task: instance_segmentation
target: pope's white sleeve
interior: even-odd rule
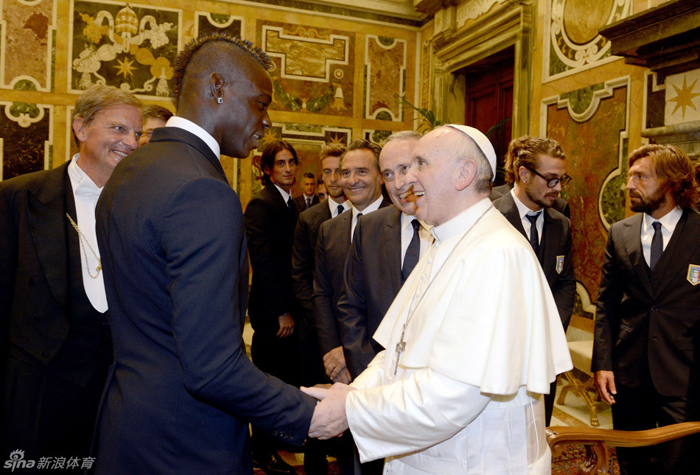
[[[360,389],[375,387],[382,384],[384,371],[384,367],[386,355],[386,351],[384,350],[376,355],[365,370],[351,383],[351,386]]]
[[[415,372],[409,377],[384,386],[371,387],[351,392],[346,399],[346,413],[350,429],[359,451],[362,462],[408,453],[426,448],[448,439],[470,423],[484,410],[492,397],[482,394],[478,387],[459,382],[427,368]]]

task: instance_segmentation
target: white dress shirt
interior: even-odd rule
[[[680,207],[676,207],[658,220],[645,213],[643,219],[641,230],[641,241],[643,253],[647,265],[650,265],[651,259],[651,245],[654,233],[653,222],[658,221],[662,224],[663,249],[665,249],[674,231],[677,224],[682,216],[683,211]]]
[[[84,238],[78,237],[80,241],[81,270],[85,292],[92,306],[99,312],[105,312],[108,308],[102,271],[98,271],[100,251],[97,244],[95,227],[96,223],[95,214],[96,205],[103,188],[98,187],[94,182],[79,166],[79,154],[75,154],[68,167],[68,171],[75,203],[77,224]],[[97,278],[92,278],[90,274],[95,275],[97,272]]]
[[[536,225],[538,240],[541,244],[544,216],[544,208],[537,211],[532,210],[520,201],[511,188],[510,193],[511,193],[519,213],[520,219],[525,231],[526,236],[530,236],[531,221],[525,216],[530,215],[534,215],[535,213],[539,213],[536,221]]]
[[[338,216],[338,207],[339,205],[343,206],[344,210],[347,211],[352,208],[352,206],[349,200],[346,200],[342,203],[335,202],[332,197],[329,196],[326,201],[328,202],[329,209],[331,213],[331,217],[333,218]]]
[[[274,185],[281,195],[286,205],[287,204],[288,206],[288,201],[291,199],[291,195],[285,191],[285,190],[278,186],[279,185],[274,184]]]
[[[358,216],[361,212],[362,215],[369,214],[374,211],[378,210],[383,200],[383,196],[380,195],[380,197],[361,211],[353,206],[352,211],[351,238],[351,243],[353,238],[355,229],[357,222]]]
[[[214,153],[220,160],[220,145],[208,132],[193,122],[181,117],[173,116],[166,122],[166,127],[177,127],[189,131],[204,141]]]
[[[403,270],[403,265],[406,252],[413,237],[414,233],[414,229],[411,223],[416,219],[415,217],[402,212],[400,220],[401,226],[401,267]],[[420,251],[419,256],[423,257],[426,253],[432,242],[432,236],[427,225],[421,221],[421,225],[419,229]]]

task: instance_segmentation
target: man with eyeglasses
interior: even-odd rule
[[[505,166],[509,181],[514,183],[513,189],[494,201],[494,205],[529,241],[542,267],[555,300],[565,333],[571,318],[575,297],[576,283],[572,261],[572,249],[571,226],[569,218],[552,208],[561,190],[571,179],[566,173],[565,155],[559,144],[552,139],[524,136],[512,141],[509,145]],[[545,398],[545,407],[546,425],[550,425],[556,390],[556,379],[551,385],[550,392]]]

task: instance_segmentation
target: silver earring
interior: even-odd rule
[[[220,104],[224,103],[223,102],[223,98],[222,97],[218,97],[217,99],[217,103]]]

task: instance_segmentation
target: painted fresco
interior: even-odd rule
[[[33,103],[13,102],[0,102],[0,152],[2,167],[0,171],[0,179],[6,180],[24,174],[51,168],[53,151],[51,139],[52,135],[53,106]]]
[[[365,77],[365,118],[395,121],[403,121],[403,113],[396,96],[405,95],[407,44],[405,40],[373,35],[366,35]]]
[[[575,273],[579,282],[578,291],[587,293],[579,296],[579,300],[594,302],[597,298],[599,282],[607,236],[605,220],[618,220],[624,217],[625,209],[624,179],[627,170],[621,167],[626,163],[626,140],[628,133],[628,77],[612,81],[545,100],[546,108],[546,135],[558,141],[562,146],[567,156],[567,173],[572,176],[572,181],[567,185],[564,195],[571,207],[571,215]]]
[[[353,117],[353,104],[354,50],[355,34],[349,32],[284,23],[278,23],[258,20],[258,38],[256,42],[273,60],[275,68],[269,72],[273,80],[274,96],[270,109],[274,110],[348,117]]]
[[[19,80],[28,80],[33,82],[37,91],[53,91],[52,65],[53,50],[55,42],[56,14],[56,6],[53,0],[42,0],[31,2],[16,0],[5,0],[0,2],[3,26],[2,41],[2,87],[11,87]]]
[[[283,123],[273,123],[272,127],[266,132],[264,138],[260,140],[259,146],[253,159],[252,195],[256,194],[262,187],[260,180],[262,173],[259,161],[263,150],[271,142],[278,139],[284,139],[292,145],[297,153],[299,164],[297,171],[297,179],[292,188],[292,195],[296,196],[302,193],[300,185],[300,177],[307,172],[313,173],[319,179],[321,171],[318,156],[322,148],[327,144],[336,143],[347,145],[352,137],[352,129],[347,128],[329,127],[318,125]]]
[[[72,92],[79,93],[97,83],[112,85],[140,95],[156,97],[170,97],[171,91],[168,81],[172,79],[174,62],[179,48],[180,11],[170,9],[138,6],[134,4],[80,1],[74,0],[73,9],[72,37],[69,73],[69,87]]]
[[[616,59],[610,55],[611,43],[597,32],[603,27],[628,16],[632,13],[632,0],[548,0],[548,4],[545,32],[545,62],[543,69],[545,81],[574,73]]]
[[[216,33],[224,33],[233,36],[241,36],[243,20],[242,18],[224,14],[219,14],[204,12],[196,12],[197,21],[195,23],[195,36],[198,37],[202,35]]]

